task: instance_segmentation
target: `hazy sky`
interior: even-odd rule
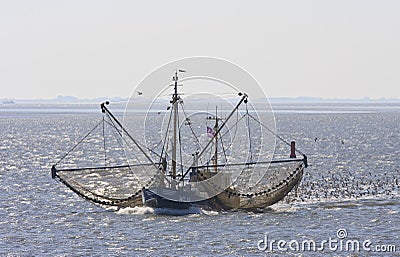
[[[226,59],[243,67],[257,79],[270,97],[284,97],[313,96],[331,98],[393,97],[400,98],[400,1],[352,1],[348,0],[320,1],[147,1],[85,1],[81,0],[55,1],[17,1],[0,0],[0,98],[52,98],[58,95],[73,95],[81,98],[110,97],[116,96],[127,97],[131,94],[133,87],[154,69],[163,64],[180,58],[192,56],[211,56]]]

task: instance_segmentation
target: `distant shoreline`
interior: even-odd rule
[[[355,98],[331,98],[309,97],[270,97],[269,100],[270,102],[275,104],[296,103],[358,103],[396,103],[400,104],[400,98],[383,98],[373,99],[365,97],[366,98],[353,99]],[[58,96],[57,98],[47,99],[23,99],[11,98],[13,103],[11,104],[93,104],[100,103],[106,101],[117,103],[126,103],[128,100],[128,98],[114,97],[106,98],[108,97],[103,97],[88,99],[82,99],[71,96]],[[3,105],[12,105],[4,102],[10,101],[10,98],[5,98],[0,100]],[[253,101],[257,101],[257,99],[253,99]]]

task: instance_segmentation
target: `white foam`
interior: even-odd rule
[[[214,215],[218,215],[219,213],[220,212],[209,210],[205,210],[201,209],[201,214],[212,216]]]
[[[272,205],[268,207],[275,212],[296,212],[298,209],[298,207],[293,204],[290,204],[282,202],[279,202]]]
[[[179,216],[195,214],[212,215],[216,215],[220,214],[216,211],[212,211],[204,210],[198,207],[191,207],[188,209],[180,209],[158,208],[154,208],[143,206],[137,206],[133,207],[130,207],[122,208],[117,211],[118,214],[129,215],[144,215],[149,214],[164,215]]]
[[[154,214],[155,212],[154,208],[143,206],[136,206],[134,207],[130,207],[122,208],[117,211],[118,214],[130,215],[134,214],[137,215]]]

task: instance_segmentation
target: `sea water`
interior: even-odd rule
[[[321,103],[316,104],[274,104],[278,134],[289,141],[294,140],[301,151],[307,154],[310,165],[305,172],[297,193],[266,210],[258,212],[238,211],[216,212],[193,208],[186,211],[177,211],[144,207],[117,209],[104,208],[86,201],[76,195],[63,185],[50,178],[50,167],[102,118],[100,108],[89,105],[82,105],[78,108],[74,105],[17,105],[0,107],[0,256],[234,256],[400,256],[400,212],[400,103],[349,104]]]

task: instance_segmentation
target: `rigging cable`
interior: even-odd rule
[[[111,117],[107,114],[107,118],[108,117],[110,121],[107,123],[109,124],[117,131],[120,137],[123,141],[118,140],[123,147],[124,143],[124,141],[126,145],[130,145],[126,138],[124,137],[123,136],[122,131],[120,131],[116,125]],[[137,175],[133,170],[132,167],[135,165],[127,165],[129,166],[129,170],[134,176],[135,174],[136,179],[140,179]],[[147,185],[149,185],[152,181],[154,179],[150,179],[146,184]],[[143,164],[139,162],[139,165],[143,167],[143,166],[147,164]],[[137,158],[136,158],[137,160],[139,159]],[[129,161],[128,162],[129,164]]]
[[[105,124],[104,113],[103,115],[102,130],[103,136],[103,140],[104,156],[104,166],[108,165],[107,164],[106,145],[105,128]]]
[[[186,112],[184,108],[184,103],[182,100],[181,105],[185,118],[186,122],[187,121],[192,133],[194,136],[196,140],[198,145],[201,147],[200,141],[199,140],[194,131],[192,126],[191,125],[190,119],[187,117]]]
[[[167,151],[169,142],[168,141],[168,137],[170,129],[170,126],[172,114],[172,108],[169,109],[171,109],[170,114],[170,115],[167,126],[166,133],[164,139],[164,144],[162,148],[162,150],[160,156],[160,162],[162,162],[162,157],[164,153],[164,150],[167,156]]]
[[[114,133],[115,135],[115,130],[118,133],[119,137],[117,137],[117,139],[122,147],[124,147],[124,141],[126,145],[129,145],[129,142],[125,139],[127,138],[123,137],[122,130],[121,132],[115,124],[113,120],[108,114],[107,116],[110,122],[106,122],[110,125],[115,129]],[[132,165],[128,165],[129,169],[130,172],[138,179],[137,175],[132,169]],[[129,164],[129,161],[128,162]]]
[[[192,168],[192,167],[197,160],[202,156],[210,145],[211,145],[212,141],[217,134],[225,127],[226,123],[233,115],[236,110],[237,110],[244,100],[246,100],[248,96],[246,94],[240,93],[240,96],[242,96],[241,100],[238,103],[228,116],[226,119],[226,120],[218,129],[215,133],[214,137],[210,140],[198,155],[196,155],[195,159],[192,165],[188,168],[184,174],[181,179],[182,182],[184,178],[188,173],[189,173]]]
[[[182,152],[182,148],[181,133],[180,126],[178,126],[178,138],[179,144],[180,160],[180,167],[182,174],[183,177],[183,163]],[[177,117],[177,121],[179,125],[180,123],[179,118],[179,114]]]
[[[80,144],[96,129],[99,127],[102,122],[101,120],[95,127],[91,130],[76,144],[58,161],[53,165],[56,166],[58,164],[65,158]]]
[[[226,163],[228,159],[227,158],[227,157],[225,149],[222,138],[221,133],[219,133],[220,137],[221,144],[223,151],[225,159],[225,161]]]
[[[247,124],[249,140],[249,146],[250,150],[249,148],[250,154],[250,161],[254,160],[253,159],[252,144],[252,140],[250,132],[250,122],[249,117],[248,106],[247,101],[245,101],[246,111],[247,120]]]
[[[283,142],[289,146],[291,146],[291,144],[285,140],[276,133],[270,129],[265,125],[258,120],[253,116],[250,114],[248,114],[249,116],[250,117],[257,122],[263,127],[268,130],[268,131],[279,139]],[[301,150],[295,149],[295,151],[304,156],[306,155],[300,151]]]

